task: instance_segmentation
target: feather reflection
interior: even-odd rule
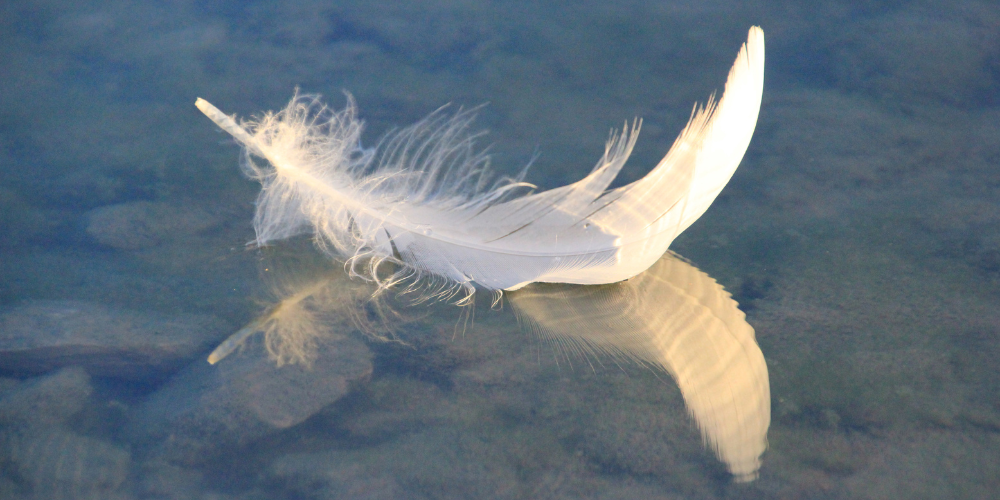
[[[553,345],[563,358],[592,360],[604,355],[620,362],[636,362],[666,371],[677,382],[689,412],[701,431],[703,439],[739,483],[756,479],[770,421],[770,395],[767,368],[752,328],[729,294],[715,280],[669,251],[647,271],[627,281],[614,284],[589,286],[535,283],[505,295],[522,325]],[[328,264],[310,262],[281,280],[276,293],[280,301],[220,345],[208,359],[214,365],[255,333],[263,332],[268,353],[277,364],[312,364],[319,343],[341,331],[358,329],[384,341],[391,337],[386,324],[406,322],[385,300],[385,296],[372,297],[377,288],[363,282],[347,280],[342,273],[331,273]],[[374,311],[374,322],[359,311]]]
[[[690,414],[697,423],[703,438],[739,482],[755,480],[767,444],[766,435],[770,421],[770,398],[767,368],[751,327],[731,296],[713,279],[669,251],[648,271],[626,282],[599,286],[580,286],[533,284],[507,296],[522,322],[555,345],[566,356],[602,354],[621,360],[636,361],[666,370],[678,384]]]

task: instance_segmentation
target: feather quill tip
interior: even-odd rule
[[[383,289],[410,278],[427,282],[432,296],[470,301],[477,286],[496,291],[516,289],[533,282],[604,284],[625,280],[645,271],[663,255],[675,238],[705,212],[735,172],[749,144],[757,119],[763,90],[764,38],[760,27],[752,27],[729,74],[722,97],[694,110],[689,122],[661,162],[643,178],[623,187],[608,189],[630,155],[638,135],[638,125],[612,136],[592,173],[573,184],[543,192],[520,192],[526,185],[518,179],[492,182],[486,155],[473,149],[476,136],[467,131],[472,115],[461,111],[450,116],[440,110],[416,124],[388,135],[374,150],[360,147],[361,125],[350,96],[345,110],[333,111],[313,97],[296,95],[284,110],[241,124],[200,97],[195,104],[209,118],[246,147],[246,173],[263,184],[254,221],[258,244],[311,231],[319,247],[334,258],[347,261],[350,272],[375,282]],[[388,279],[380,271],[385,263],[395,266]],[[266,165],[255,164],[254,157],[265,160]]]

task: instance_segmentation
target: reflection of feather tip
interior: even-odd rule
[[[766,435],[770,422],[770,396],[767,366],[755,339],[754,332],[732,298],[716,281],[669,252],[647,271],[628,281],[602,287],[571,287],[551,285],[534,285],[508,295],[508,299],[520,318],[533,327],[533,331],[557,346],[562,354],[589,357],[606,355],[615,360],[635,361],[667,371],[677,383],[689,412],[701,431],[704,441],[726,465],[736,481],[745,482],[755,479],[761,463],[760,458],[767,446]]]

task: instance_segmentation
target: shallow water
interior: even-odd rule
[[[447,2],[208,2],[21,2],[0,7],[0,362],[0,497],[161,499],[404,498],[989,498],[1000,496],[1000,315],[995,308],[1000,282],[1000,12],[989,2],[795,2],[587,3],[541,7],[451,0]],[[448,305],[405,310],[392,343],[364,336],[344,314],[321,318],[329,330],[312,369],[273,366],[259,340],[213,367],[204,361],[211,349],[274,302],[275,275],[315,258],[296,241],[283,248],[248,250],[257,185],[240,175],[237,147],[192,105],[197,96],[241,117],[280,108],[298,87],[342,105],[341,91],[351,91],[367,124],[367,143],[448,103],[477,107],[496,169],[512,174],[536,156],[527,180],[548,188],[576,180],[599,158],[609,130],[638,115],[644,119],[642,134],[621,181],[637,179],[666,152],[688,117],[692,104],[720,88],[750,25],[761,25],[768,39],[765,92],[755,136],[738,171],[712,208],[670,247],[729,290],[752,325],[769,374],[771,420],[758,480],[737,484],[702,437],[671,374],[611,357],[585,356],[521,329],[512,313],[481,305],[471,328],[455,330],[461,314]]]

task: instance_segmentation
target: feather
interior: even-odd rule
[[[677,383],[690,414],[698,425],[704,440],[739,482],[755,480],[767,443],[766,436],[770,421],[770,396],[767,366],[751,327],[729,294],[713,279],[671,252],[667,253],[647,271],[626,282],[603,286],[571,287],[563,285],[536,284],[506,295],[522,323],[556,345],[566,357],[606,355],[616,360],[635,361],[667,371]]]
[[[312,231],[319,246],[333,257],[345,259],[351,273],[372,279],[384,289],[410,276],[432,290],[431,296],[472,298],[476,285],[492,290],[515,290],[531,282],[599,284],[623,281],[649,268],[664,253],[676,236],[702,215],[734,173],[747,148],[756,123],[763,88],[764,32],[754,26],[731,71],[722,98],[694,109],[690,120],[662,161],[646,177],[620,188],[608,189],[632,151],[640,128],[638,121],[609,140],[604,155],[590,174],[573,184],[539,193],[524,192],[531,187],[517,178],[491,182],[487,157],[473,149],[474,136],[466,132],[472,115],[462,111],[450,117],[440,110],[414,125],[388,136],[374,150],[360,147],[361,125],[351,98],[343,111],[332,111],[315,98],[295,96],[284,110],[241,124],[199,97],[197,107],[244,146],[246,173],[263,184],[254,219],[258,245]],[[388,278],[378,271],[385,262],[400,266]],[[270,166],[256,165],[253,157],[264,158]]]

